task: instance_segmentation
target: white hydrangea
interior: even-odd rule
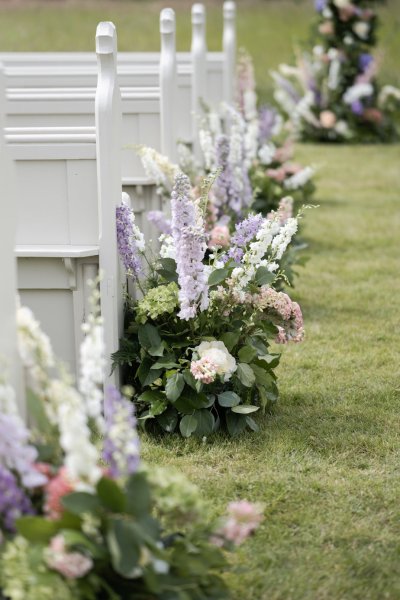
[[[368,23],[362,21],[358,21],[358,22],[354,24],[352,28],[353,30],[357,35],[359,37],[363,40],[366,40],[368,37],[370,29],[370,27]]]

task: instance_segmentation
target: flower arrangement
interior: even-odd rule
[[[101,371],[104,364],[102,326],[95,295],[92,314],[85,328],[86,337],[81,348],[81,373],[78,392],[60,365],[54,378],[48,372],[56,364],[48,338],[43,334],[29,309],[18,308],[18,328],[20,352],[29,384],[28,403],[34,426],[30,432],[17,413],[14,390],[3,381],[0,385],[0,597],[12,600],[118,600],[135,599],[139,600],[184,598],[193,599],[229,598],[229,591],[220,573],[228,568],[225,552],[242,543],[258,526],[262,519],[262,506],[241,500],[229,504],[226,516],[213,523],[204,523],[205,505],[199,497],[198,489],[180,474],[160,467],[152,468],[141,463],[135,412],[127,390],[122,394],[111,385],[103,393]],[[136,239],[133,221],[129,220],[131,245]]]
[[[391,142],[397,138],[395,111],[400,108],[400,91],[392,86],[380,88],[377,78],[380,59],[372,55],[371,50],[376,43],[376,33],[379,18],[373,8],[374,0],[315,0],[315,7],[318,14],[314,33],[316,39],[312,52],[297,55],[297,66],[280,65],[279,70],[272,73],[276,88],[275,97],[283,112],[288,117],[297,136],[304,140],[332,142]]]
[[[220,227],[219,235],[208,226],[209,193],[216,175],[207,176],[200,188],[193,188],[187,175],[179,173],[175,176],[171,196],[171,221],[165,222],[169,233],[163,234],[160,255],[149,261],[145,278],[141,265],[135,272],[133,266],[146,259],[144,252],[136,243],[133,227],[124,229],[119,245],[123,263],[127,266],[126,255],[136,254],[128,267],[143,295],[138,299],[127,298],[126,331],[119,350],[114,356],[114,363],[123,367],[125,380],[134,388],[134,400],[140,420],[149,426],[168,433],[179,431],[185,438],[192,435],[206,437],[222,427],[235,436],[246,429],[257,430],[258,426],[252,415],[278,398],[275,370],[281,355],[270,351],[270,343],[300,342],[305,334],[300,306],[285,294],[274,289],[283,275],[278,267],[298,227],[298,218],[284,213],[291,210],[291,201],[282,204],[281,209],[268,215],[249,213],[247,217],[237,222],[232,235]],[[117,210],[129,213],[124,222],[133,224],[133,213],[126,202]]]

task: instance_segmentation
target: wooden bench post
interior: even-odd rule
[[[224,19],[223,36],[224,71],[224,100],[230,104],[234,102],[235,98],[235,79],[236,57],[236,25],[235,21],[236,11],[236,4],[231,0],[225,0],[223,7],[223,15]]]
[[[161,49],[160,58],[160,96],[161,146],[161,151],[164,155],[168,156],[171,162],[175,162],[177,157],[176,146],[176,125],[175,121],[177,76],[176,69],[175,17],[175,12],[170,8],[166,8],[161,11],[160,16]]]
[[[208,99],[207,94],[207,55],[206,32],[206,16],[204,4],[197,3],[192,6],[191,17],[192,15],[192,41],[191,46],[192,68],[192,125],[193,147],[194,154],[198,160],[202,157],[198,138],[199,119],[204,112],[202,106],[201,99],[207,104]]]
[[[0,177],[2,188],[0,200],[0,269],[1,281],[0,304],[0,376],[5,379],[5,383],[10,383],[16,391],[19,410],[22,417],[26,419],[26,411],[24,390],[20,363],[17,350],[16,317],[16,288],[17,290],[15,249],[16,233],[16,203],[14,179],[14,165],[10,159],[4,137],[6,91],[3,67],[0,64]]]
[[[122,194],[121,153],[121,98],[117,80],[117,36],[115,26],[110,22],[102,22],[97,26],[96,39],[96,50],[98,61],[98,79],[95,103],[97,169],[99,212],[99,263],[103,276],[100,284],[101,308],[105,328],[104,332],[107,363],[104,383],[110,382],[119,385],[119,375],[116,371],[110,376],[111,366],[110,355],[118,349],[123,326],[123,305],[119,261],[116,232],[116,207],[121,201]]]

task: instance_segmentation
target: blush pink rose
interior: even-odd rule
[[[46,562],[50,568],[57,571],[67,579],[71,580],[83,577],[90,571],[93,566],[93,563],[92,559],[78,552],[70,552],[66,551],[64,537],[60,534],[52,538],[50,545],[47,551]]]
[[[325,21],[324,23],[320,24],[319,29],[318,27],[320,34],[328,36],[333,35],[334,31],[334,26],[332,21]]]
[[[285,168],[281,167],[277,169],[267,169],[266,173],[268,177],[269,177],[273,180],[279,183],[283,182],[286,176]]]
[[[216,225],[211,231],[210,238],[208,244],[209,247],[212,248],[216,246],[224,247],[228,247],[230,242],[230,235],[228,227],[223,225]]]
[[[64,509],[61,503],[62,497],[74,491],[75,486],[68,475],[65,467],[61,467],[56,476],[51,479],[45,487],[46,497],[46,501],[44,509],[50,519],[57,519],[62,516]]]
[[[320,113],[320,122],[323,128],[330,129],[334,127],[337,121],[336,116],[332,111],[328,110],[325,110]]]

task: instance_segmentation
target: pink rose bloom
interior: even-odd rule
[[[211,248],[218,246],[223,247],[228,247],[230,242],[230,235],[228,227],[224,225],[216,225],[211,231],[210,238],[208,243],[208,247]]]
[[[326,21],[320,25],[318,29],[319,29],[320,34],[330,36],[328,35],[333,35],[334,31],[334,26],[332,21]]]
[[[286,174],[293,175],[297,173],[302,170],[303,167],[300,165],[296,163],[290,163],[284,166],[286,173]]]
[[[293,153],[293,146],[292,142],[288,141],[286,141],[284,145],[276,150],[274,157],[275,162],[283,163],[287,161],[292,157]]]
[[[286,176],[285,168],[281,167],[277,169],[267,169],[266,173],[268,177],[277,182],[282,183]]]
[[[366,120],[374,123],[379,124],[382,122],[383,116],[382,112],[379,109],[375,108],[366,108],[364,111],[363,116]]]
[[[328,110],[325,110],[320,113],[320,122],[323,128],[330,129],[336,124],[336,116],[332,111]]]
[[[223,525],[216,533],[211,540],[215,545],[222,546],[225,540],[231,542],[235,545],[239,545],[256,530],[263,518],[263,509],[262,505],[249,502],[245,500],[235,502],[231,502],[228,506],[228,516]]]
[[[46,561],[50,568],[57,571],[67,579],[71,579],[71,580],[83,577],[90,571],[93,566],[93,562],[92,559],[78,552],[66,552],[64,537],[60,534],[52,538],[47,552]]]
[[[342,21],[346,22],[351,19],[356,12],[356,8],[354,5],[350,5],[339,9],[339,17]]]
[[[65,467],[61,467],[59,471],[55,477],[49,481],[45,487],[46,495],[46,501],[44,509],[50,519],[57,519],[62,516],[64,509],[61,503],[62,497],[74,491],[75,486],[68,475]]]

